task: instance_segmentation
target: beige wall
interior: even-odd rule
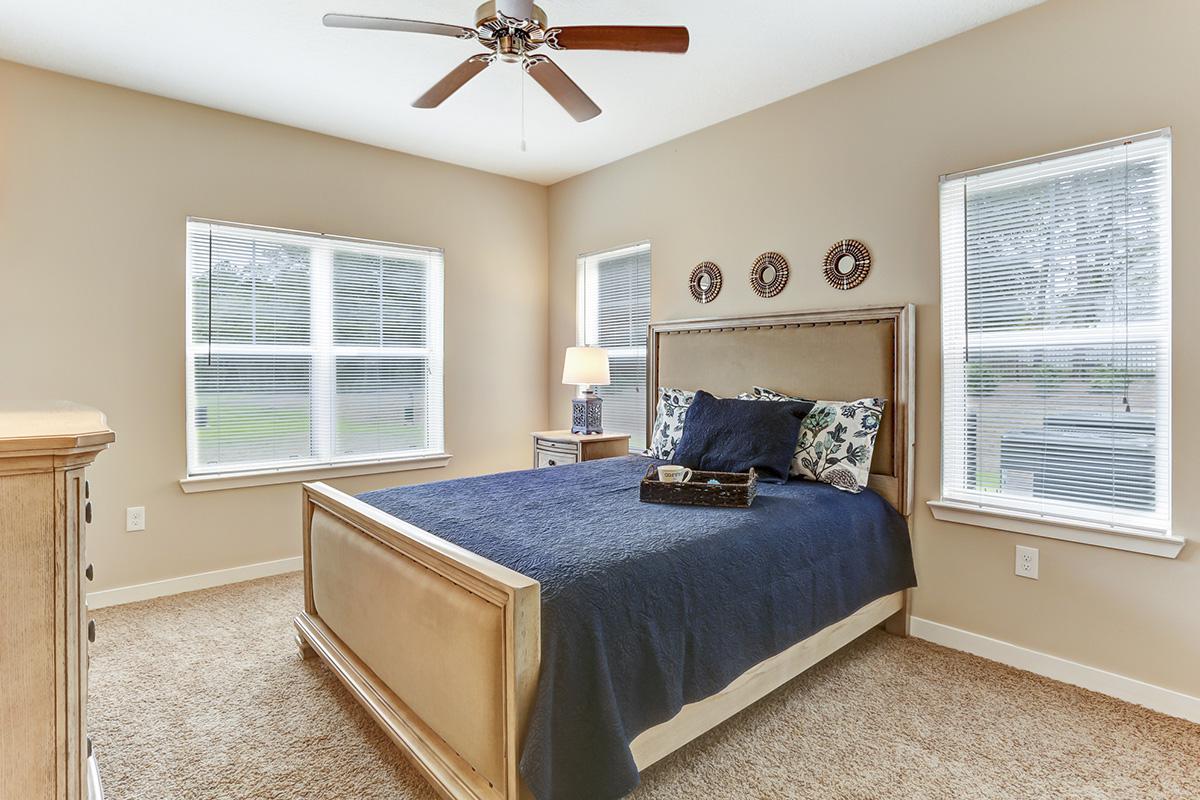
[[[0,403],[58,397],[84,402],[106,411],[119,441],[100,457],[93,475],[96,514],[90,548],[102,589],[299,555],[299,489],[297,484],[184,495],[177,482],[185,473],[184,389],[184,234],[187,214],[445,248],[445,368],[447,450],[456,456],[448,468],[337,480],[334,485],[350,491],[528,466],[528,431],[543,428],[546,418],[546,188],[535,185],[7,63],[0,64]],[[143,533],[124,533],[124,507],[144,504],[149,528]]]
[[[1200,288],[1200,229],[1194,223],[1200,198],[1200,108],[1195,32],[1200,31],[1200,5],[1188,0],[1052,0],[1047,4],[558,184],[550,189],[550,339],[548,371],[551,422],[566,423],[570,390],[557,382],[563,348],[573,343],[575,258],[578,253],[645,239],[652,241],[652,307],[655,320],[880,303],[918,304],[918,510],[914,522],[920,582],[915,608],[919,616],[1200,696],[1200,544],[1192,543],[1174,560],[937,522],[922,503],[939,494],[939,290],[937,180],[939,175],[1171,125],[1174,129],[1175,358],[1174,513],[1177,533],[1200,535],[1200,436],[1190,417],[1199,388],[1200,318],[1191,308]],[[865,284],[847,294],[826,286],[818,268],[826,247],[842,237],[862,238],[872,250],[875,268]],[[786,254],[793,268],[791,283],[776,299],[758,300],[745,281],[752,258],[770,248]],[[727,280],[717,301],[704,308],[691,300],[685,281],[691,268],[702,259],[720,263]],[[1039,582],[1013,575],[1015,544],[1041,548]]]
[[[558,384],[563,349],[573,341],[575,254],[649,238],[653,245],[655,319],[908,301],[919,304],[918,498],[938,495],[939,396],[937,175],[1169,125],[1175,131],[1175,516],[1177,532],[1194,537],[1200,517],[1200,433],[1188,425],[1189,399],[1199,394],[1200,321],[1189,303],[1199,289],[1200,230],[1191,223],[1200,200],[1200,126],[1194,32],[1200,28],[1200,6],[1188,0],[1052,0],[1047,4],[559,184],[542,187],[2,62],[0,66],[0,402],[63,396],[106,410],[120,440],[95,468],[96,517],[91,540],[101,589],[298,555],[298,488],[291,485],[184,495],[176,483],[185,470],[182,313],[184,217],[191,215],[445,247],[446,254],[446,421],[450,468],[336,480],[347,491],[526,466],[529,430],[567,421],[571,389]],[[921,507],[914,520],[921,583],[915,612],[921,616],[1200,696],[1200,557],[1193,543],[1177,561],[937,522]],[[825,286],[817,266],[827,245],[842,237],[861,237],[873,250],[876,270],[861,288],[842,294]],[[744,279],[752,257],[766,249],[780,249],[794,265],[790,286],[772,301],[755,298]],[[720,298],[707,308],[693,303],[684,284],[692,265],[708,258],[722,265],[727,279]],[[1013,576],[1013,544],[1041,548],[1040,582]],[[143,534],[123,532],[126,505],[146,505],[149,525]]]

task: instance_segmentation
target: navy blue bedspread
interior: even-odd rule
[[[721,509],[639,503],[639,482],[652,459],[632,456],[539,470],[515,472],[376,491],[358,496],[365,502],[541,582],[542,660],[537,696],[520,763],[521,773],[537,798],[617,798],[631,791],[640,779],[628,745],[641,732],[674,716],[682,706],[720,691],[745,670],[884,595],[916,585],[905,521],[874,491],[852,496],[821,483],[793,480],[781,485],[762,484],[751,509]]]

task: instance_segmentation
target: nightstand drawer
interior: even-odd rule
[[[539,447],[536,452],[536,468],[540,468],[556,466],[567,464],[573,464],[577,462],[577,456],[573,449],[567,452],[556,450],[549,450]]]
[[[577,445],[565,442],[557,442],[552,440],[542,439],[535,439],[535,447],[539,450],[543,450],[549,452],[556,452],[573,456],[577,454]]]

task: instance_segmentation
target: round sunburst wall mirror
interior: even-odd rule
[[[787,284],[789,276],[789,266],[787,260],[777,252],[770,251],[761,254],[755,260],[750,271],[750,284],[755,293],[764,298],[770,298],[780,293]]]
[[[712,262],[706,261],[699,264],[692,270],[689,280],[689,288],[694,299],[698,302],[704,304],[711,302],[719,294],[722,284],[722,275],[719,266]]]
[[[841,290],[853,289],[862,283],[869,274],[871,266],[871,255],[866,246],[858,240],[845,239],[836,243],[828,250],[823,263],[823,274],[828,283],[834,288]]]

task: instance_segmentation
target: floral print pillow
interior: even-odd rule
[[[867,486],[874,447],[886,400],[878,398],[865,398],[850,402],[818,401],[802,422],[800,434],[790,471],[792,475],[827,483],[843,491],[859,493]],[[754,387],[754,394],[763,400],[793,400],[798,399],[760,387]]]
[[[650,445],[645,454],[660,459],[670,460],[674,458],[676,448],[682,435],[686,414],[695,397],[695,392],[671,388],[660,388]]]

